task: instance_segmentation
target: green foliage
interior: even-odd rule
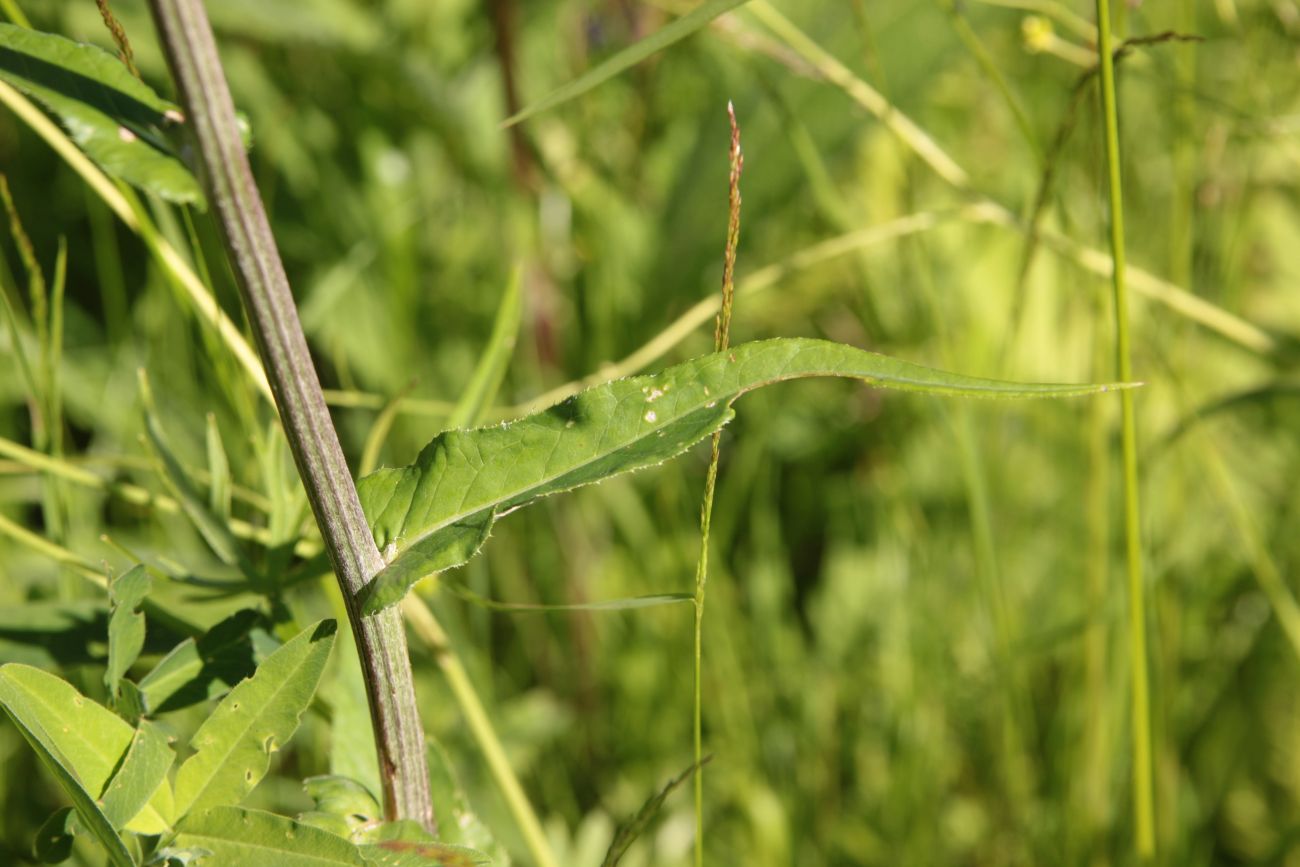
[[[311,701],[333,644],[337,624],[331,620],[311,625],[268,657],[251,677],[235,686],[189,740],[196,752],[179,767],[175,785],[177,814],[182,816],[207,807],[239,803],[266,774],[272,754],[280,750],[297,728],[302,714]]]
[[[175,202],[202,205],[203,197],[197,182],[172,148],[167,136],[169,127],[179,126],[181,115],[175,106],[161,99],[110,54],[94,46],[80,44],[57,35],[42,33],[0,22],[0,78],[37,99],[57,116],[75,142],[110,175]]]
[[[687,13],[661,29],[629,46],[572,81],[558,88],[528,107],[513,115],[505,121],[505,125],[518,123],[532,116],[569,101],[599,86],[608,80],[706,26],[719,16],[743,4],[748,0],[706,0]]]
[[[112,699],[117,700],[122,679],[136,660],[144,646],[145,634],[144,616],[138,609],[149,592],[152,581],[143,566],[137,565],[125,573],[111,580],[109,584],[110,612],[108,630],[108,656],[104,682]]]
[[[668,782],[661,790],[652,795],[632,817],[619,828],[600,867],[616,867],[635,840],[645,832],[662,807],[665,801],[671,793],[698,772],[703,765],[710,761],[712,757],[705,757],[701,763],[694,764]]]
[[[152,734],[143,735],[139,751],[144,758],[128,767],[121,759],[138,742],[130,726],[106,709],[85,697],[64,680],[32,668],[13,663],[0,667],[0,704],[69,798],[81,821],[104,847],[114,867],[131,867],[135,862],[119,832],[137,815],[142,828],[152,829],[169,824],[171,792],[164,779],[152,773],[157,744]],[[142,808],[138,814],[124,814],[124,809],[133,804]],[[153,787],[140,799],[139,794],[152,780]],[[125,771],[130,776],[119,784],[117,776]],[[110,801],[105,790],[118,789]]]
[[[258,133],[251,158],[351,465],[408,465],[435,431],[523,417],[583,388],[708,353],[726,219],[726,101],[734,101],[746,141],[746,224],[737,267],[736,341],[794,336],[827,339],[942,368],[1018,380],[1100,381],[1114,377],[1102,129],[1089,5],[853,2],[751,2],[558,107],[503,130],[500,121],[678,21],[701,3],[235,1],[209,5],[234,94]],[[824,379],[748,395],[726,430],[710,539],[709,621],[702,655],[707,863],[752,865],[1123,864],[1131,860],[1131,730],[1115,397],[1006,406],[942,404]],[[1205,41],[1130,45],[1115,67],[1125,187],[1136,425],[1141,470],[1157,848],[1164,864],[1280,864],[1297,859],[1296,606],[1300,402],[1293,400],[1300,218],[1294,206],[1295,26],[1284,3],[1114,4],[1116,41],[1176,31]],[[308,624],[342,615],[276,416],[204,316],[185,314],[170,272],[8,103],[0,107],[0,161],[48,288],[37,305],[24,252],[0,230],[0,663],[26,663],[73,687],[115,731],[113,769],[146,724],[167,732],[178,755],[224,695]],[[621,601],[681,598],[700,549],[699,512],[707,455],[699,451],[539,503],[492,527],[492,544],[404,607],[433,610],[444,636],[408,624],[423,721],[447,756],[433,760],[442,843],[539,864],[460,699],[468,682],[559,867],[598,867],[626,817],[690,762],[690,609]],[[91,819],[100,790],[7,715],[0,723],[0,864],[29,865],[34,855],[94,867],[109,861],[99,835],[115,834],[138,861],[210,867],[209,849]],[[315,809],[301,779],[346,773],[380,794],[356,661],[326,667],[300,726],[238,809],[279,813],[267,826],[294,831],[315,821],[360,854],[346,816]],[[154,222],[236,323],[241,315],[210,217],[145,197]],[[151,575],[144,644],[109,696],[108,581],[143,562]],[[690,865],[690,799],[677,788],[625,853],[619,867]],[[94,3],[16,2],[41,30],[112,47]],[[144,0],[114,0],[146,83],[170,95]],[[454,768],[458,791],[497,846],[460,837],[441,768]],[[147,370],[169,463],[148,439],[135,370]],[[218,554],[200,524],[228,530],[257,582]],[[67,248],[62,322],[52,310],[61,236]],[[514,349],[505,292],[520,272]]]
[[[217,806],[198,810],[188,815],[178,828],[176,843],[180,848],[207,852],[218,864],[243,865],[250,867],[319,867],[323,865],[348,865],[352,867],[365,867],[367,862],[353,845],[343,838],[284,817],[262,811],[228,806]]]
[[[614,475],[659,464],[715,432],[732,418],[731,402],[746,392],[780,381],[817,376],[852,377],[876,386],[941,395],[1018,398],[1071,396],[1107,391],[1106,385],[1031,385],[975,378],[934,370],[843,345],[805,339],[780,339],[737,346],[669,369],[660,374],[626,379],[595,387],[535,415],[497,427],[443,433],[426,447],[411,467],[379,470],[358,483],[362,504],[389,565],[368,587],[362,609],[371,613],[399,601],[416,580],[464,563],[480,549],[497,517],[547,495],[597,482]]]

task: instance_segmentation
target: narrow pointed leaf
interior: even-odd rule
[[[228,523],[231,517],[232,484],[228,460],[214,413],[207,413],[206,446],[209,478],[209,509],[222,523]]]
[[[114,826],[145,834],[160,834],[170,830],[173,804],[172,790],[165,776],[176,758],[166,739],[153,724],[143,721],[135,732],[130,745],[118,768],[104,790],[100,800],[104,814]],[[156,809],[146,811],[145,806],[152,803]]]
[[[165,128],[176,126],[181,116],[175,107],[133,76],[117,58],[98,47],[0,22],[0,79],[39,101],[59,119],[73,141],[109,175],[175,202],[202,205],[204,200],[197,181],[168,142]]]
[[[700,761],[691,765],[647,800],[633,817],[618,829],[603,861],[601,867],[616,867],[633,843],[648,827],[669,795],[711,760],[712,756],[707,756]]]
[[[744,344],[672,367],[660,374],[623,379],[591,388],[548,409],[507,424],[468,431],[446,431],[434,439],[409,467],[380,470],[362,479],[357,488],[377,542],[390,565],[366,588],[362,609],[369,614],[399,601],[412,584],[431,573],[464,563],[484,543],[495,518],[543,496],[603,480],[616,474],[663,463],[719,429],[732,418],[731,402],[748,391],[784,380],[824,376],[856,378],[874,386],[940,395],[999,398],[1061,397],[1102,392],[1117,385],[1023,384],[948,373],[828,341],[788,338]]]
[[[292,819],[262,811],[229,806],[219,806],[197,811],[186,817],[179,827],[174,845],[183,849],[206,850],[211,855],[197,860],[197,865],[236,865],[248,867],[365,867],[366,862],[356,847],[348,840],[320,829],[299,823]]]
[[[154,405],[152,392],[142,371],[140,379],[146,433],[158,471],[170,493],[215,554],[227,565],[236,566],[246,578],[255,578],[255,573],[244,553],[241,545],[225,522],[220,519],[209,509],[208,504],[198,491],[192,479],[169,445]]]
[[[297,728],[302,714],[312,699],[336,634],[336,622],[328,619],[308,628],[269,656],[252,677],[235,686],[193,736],[190,743],[196,751],[180,768],[175,783],[176,812],[180,817],[209,806],[238,803],[263,778],[269,766],[270,754],[287,742]]]
[[[593,89],[613,77],[660,51],[703,28],[716,18],[748,0],[707,0],[685,15],[621,51],[572,81],[558,88],[504,121],[503,126],[510,126],[539,113],[555,107]]]
[[[484,597],[462,586],[450,582],[443,585],[450,592],[470,603],[488,610],[506,613],[557,613],[583,611],[610,611],[631,610],[692,602],[695,598],[693,593],[682,592],[648,595],[590,602],[557,604],[504,602]]]
[[[152,580],[142,565],[138,565],[110,582],[108,590],[111,610],[108,628],[108,658],[104,682],[111,698],[115,701],[120,691],[120,682],[143,648],[145,637],[145,618],[139,609],[151,588]]]
[[[134,862],[123,840],[96,800],[132,739],[132,729],[109,710],[87,699],[68,683],[53,675],[19,664],[0,666],[0,704],[40,759],[69,797],[82,822],[107,850],[110,863],[118,867],[133,867]]]

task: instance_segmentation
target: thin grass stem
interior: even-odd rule
[[[702,677],[702,635],[707,580],[709,536],[720,454],[721,431],[713,433],[711,441],[711,457],[707,473],[701,510],[701,546],[698,560],[694,598],[693,691],[693,716],[694,780],[695,834],[694,857],[696,867],[704,867],[703,798]],[[725,247],[720,308],[717,313],[714,342],[715,351],[723,351],[729,346],[729,332],[735,295],[734,273],[739,236],[741,201],[739,184],[744,161],[740,141],[740,131],[732,104],[728,102],[728,114],[731,131],[729,158],[729,217]]]
[[[1136,853],[1141,861],[1150,863],[1156,855],[1154,820],[1153,763],[1145,589],[1143,574],[1137,442],[1133,391],[1127,390],[1121,394],[1121,437],[1131,681],[1133,757],[1133,804]],[[1120,380],[1132,380],[1131,339],[1128,312],[1122,172],[1109,0],[1096,0],[1101,94],[1104,119],[1116,340],[1116,366]]]

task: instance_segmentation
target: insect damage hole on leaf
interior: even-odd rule
[[[423,577],[466,563],[482,548],[497,518],[546,496],[661,463],[676,456],[721,428],[733,417],[732,403],[746,392],[782,381],[812,377],[856,378],[869,385],[937,395],[997,398],[1063,397],[1099,393],[1104,386],[1091,384],[1025,384],[949,373],[829,341],[804,338],[780,338],[743,344],[680,364],[655,375],[623,379],[590,388],[550,408],[511,422],[467,431],[448,430],[435,437],[410,466],[381,469],[359,480],[358,492],[378,547],[397,551],[384,570],[359,593],[362,610],[370,614],[398,602]],[[651,388],[661,391],[653,410],[643,409]]]

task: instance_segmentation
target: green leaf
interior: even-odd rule
[[[679,775],[667,783],[664,788],[649,798],[632,818],[618,829],[603,861],[601,867],[616,867],[632,844],[646,829],[669,795],[677,788],[685,782],[713,757],[707,756],[700,761],[691,765]]]
[[[177,125],[181,117],[175,106],[164,100],[132,75],[116,57],[98,47],[0,22],[0,78],[45,105],[60,120],[74,142],[108,174],[174,202],[201,205],[205,202],[197,181],[169,144],[164,130]]]
[[[144,615],[138,610],[151,589],[152,580],[142,565],[138,565],[111,581],[108,588],[111,610],[108,627],[108,658],[104,682],[110,696],[115,702],[120,693],[120,682],[137,658],[144,645],[146,625]]]
[[[234,687],[189,741],[196,752],[180,767],[175,784],[177,814],[182,816],[205,807],[238,803],[266,774],[271,755],[291,737],[314,694],[334,639],[337,624],[331,619],[312,625],[269,656],[251,677]]]
[[[723,426],[732,417],[731,402],[744,393],[769,384],[797,378],[831,376],[861,379],[874,386],[941,395],[1018,398],[1082,395],[1106,391],[1111,385],[1025,384],[970,377],[931,369],[829,341],[787,338],[744,344],[672,367],[660,374],[623,379],[591,388],[549,409],[507,424],[468,431],[446,431],[434,439],[409,467],[379,470],[359,481],[358,490],[376,540],[390,565],[364,590],[363,611],[369,614],[400,601],[412,584],[429,574],[466,562],[486,540],[495,518],[544,496],[599,481],[616,474],[655,465],[676,456]]]
[[[107,850],[110,862],[117,867],[134,867],[134,861],[122,838],[96,801],[117,762],[132,740],[132,728],[107,709],[87,699],[68,683],[59,678],[28,666],[9,664],[0,668],[0,704],[72,801],[80,819]]]
[[[381,843],[363,844],[359,848],[367,863],[376,867],[477,867],[491,863],[483,854],[470,849],[436,842],[422,842],[398,840],[392,840]]]
[[[220,867],[225,864],[243,867],[328,867],[334,865],[364,867],[367,863],[355,846],[344,838],[272,813],[230,806],[217,806],[196,811],[185,818],[178,828],[175,845],[182,849],[207,850],[211,855],[195,861],[196,867]]]
[[[318,810],[345,816],[358,816],[364,818],[372,818],[382,815],[382,810],[372,794],[360,783],[348,777],[335,774],[312,776],[303,781],[304,789],[313,800]]]
[[[99,799],[105,815],[114,826],[145,834],[160,834],[170,830],[170,824],[173,817],[173,793],[165,778],[176,756],[164,736],[150,722],[142,721],[135,733],[124,757]],[[154,805],[155,810],[145,811],[146,804]]]
[[[503,602],[484,597],[458,584],[447,582],[441,585],[455,595],[470,603],[488,610],[506,613],[543,613],[556,612],[632,610],[693,602],[695,598],[694,593],[680,592],[579,603],[556,604]]]
[[[503,126],[513,125],[541,112],[552,108],[591,90],[629,68],[708,25],[712,20],[746,2],[748,0],[708,0],[661,29],[628,47],[572,81],[558,88],[533,104],[523,109],[503,122]]]
[[[171,712],[222,695],[241,680],[252,675],[258,662],[251,633],[262,617],[253,609],[243,609],[222,620],[198,639],[185,639],[163,658],[139,683],[148,714]]]

